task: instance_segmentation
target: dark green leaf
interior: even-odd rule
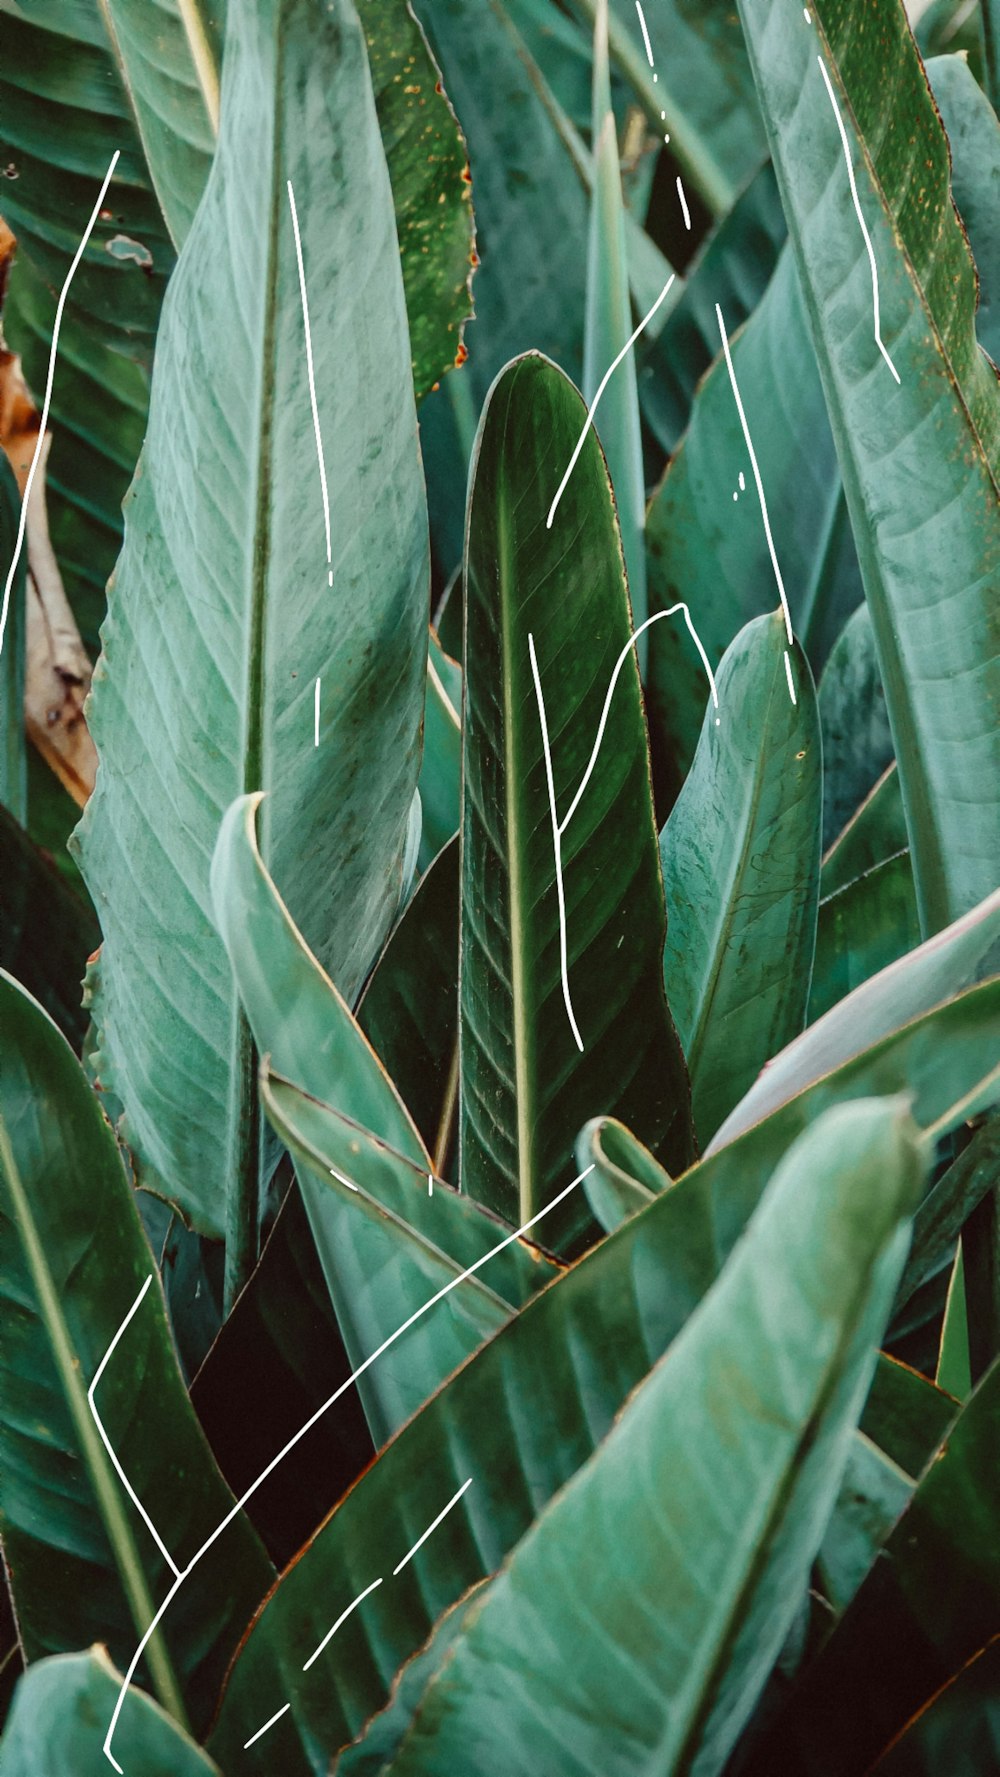
[[[584,1121],[597,1110],[621,1117],[669,1168],[679,1171],[692,1155],[687,1080],[659,975],[664,922],[644,720],[612,494],[600,447],[589,428],[550,530],[545,519],[586,420],[583,402],[565,376],[538,354],[512,364],[498,379],[483,415],[471,482],[466,565],[462,954],[460,1000],[463,1188],[517,1224],[536,1214],[571,1175],[573,1142]],[[563,1249],[587,1234],[586,1204],[578,1199],[544,1223],[546,1244]],[[561,890],[554,853],[560,852],[565,899],[566,977],[560,978]],[[595,755],[606,694],[618,665],[622,667]],[[551,751],[551,802],[536,673]],[[566,838],[554,838],[557,818]]]
[[[824,385],[872,619],[903,792],[922,930],[936,931],[989,895],[1000,877],[1000,613],[993,591],[1000,568],[1000,385],[975,337],[975,268],[951,199],[948,144],[904,12],[895,0],[877,0],[863,8],[816,0],[808,21],[771,0],[738,0]],[[864,234],[854,207],[841,128],[866,225]],[[878,316],[873,313],[872,253],[878,274]],[[905,153],[895,122],[905,116]]]
[[[830,654],[819,685],[819,710],[822,729],[824,784],[824,851],[828,851],[894,758],[869,609],[863,603],[851,614]]]
[[[153,1281],[100,1380],[94,1400],[112,1447],[167,1550],[179,1566],[191,1560],[233,1505],[194,1415],[173,1355],[156,1268],[142,1231],[114,1138],[71,1050],[39,1006],[7,976],[0,977],[3,1070],[0,1074],[0,1278],[5,1334],[0,1353],[0,1528],[28,1660],[103,1639],[124,1666],[167,1586],[166,1562],[115,1474],[89,1406],[87,1391],[143,1284]],[[271,1568],[246,1518],[237,1513],[230,1529],[192,1573],[179,1608],[150,1645],[147,1664],[157,1692],[176,1704],[178,1680],[194,1716],[204,1722],[238,1637],[271,1577]]]
[[[91,905],[69,887],[49,859],[7,813],[0,808],[0,965],[13,975],[36,997],[76,1049],[81,1047],[89,1018],[81,1003],[83,979],[88,956],[100,944],[100,931]]]
[[[52,1657],[32,1667],[18,1685],[9,1722],[0,1745],[0,1765],[6,1777],[67,1777],[104,1777],[109,1768],[103,1749],[104,1736],[122,1680],[99,1645],[89,1652]],[[154,1702],[137,1689],[129,1687],[114,1741],[116,1759],[129,1777],[221,1777],[217,1766]]]
[[[805,1019],[816,938],[822,799],[821,743],[815,691],[807,661],[798,646],[789,651],[781,611],[747,624],[727,650],[718,674],[718,713],[710,703],[694,763],[659,840],[669,921],[663,962],[667,994],[688,1063],[696,1132],[706,1142],[750,1086],[768,1059],[801,1032]],[[794,702],[785,671],[790,670]]]
[[[920,932],[909,852],[903,850],[820,901],[814,970],[809,1001],[809,1021],[813,1022],[872,975],[920,945]]]
[[[380,1057],[423,1138],[437,1176],[448,1176],[447,1164],[454,1141],[457,1112],[457,1001],[460,861],[457,835],[431,864],[381,955],[358,1008],[358,1023]]]
[[[239,1239],[250,1249],[257,1159],[253,1063],[224,948],[210,921],[208,867],[223,811],[240,792],[274,788],[264,816],[266,857],[285,856],[291,910],[349,997],[357,991],[399,903],[407,825],[418,771],[426,601],[426,523],[392,202],[359,25],[349,0],[316,17],[307,0],[264,0],[252,17],[238,8],[226,52],[220,141],[207,188],[169,289],[159,336],[149,433],[127,510],[127,539],[115,580],[90,712],[102,769],[81,830],[81,851],[105,932],[98,1003],[103,1075],[121,1100],[140,1176],[177,1202],[201,1232],[221,1233],[231,1206]],[[286,182],[293,184],[310,305],[317,398],[326,423],[333,585],[328,587],[323,505],[315,458],[295,240]],[[321,680],[320,745],[313,745],[314,687]],[[368,782],[377,770],[382,788],[373,805]],[[197,432],[207,443],[193,454],[185,440]]]

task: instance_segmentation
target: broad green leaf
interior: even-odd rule
[[[461,673],[445,654],[432,629],[429,638],[424,718],[423,752],[419,781],[423,823],[419,866],[424,870],[458,831],[460,819],[461,787]]]
[[[447,1303],[433,1319],[417,1318],[413,1327],[376,1367],[364,1370],[358,1384],[376,1445],[382,1445],[472,1352],[509,1319],[514,1308],[558,1273],[549,1262],[514,1241],[484,1268],[481,1261],[504,1241],[508,1229],[472,1200],[422,1172],[360,1127],[278,1077],[265,1072],[260,1083],[263,1108],[295,1160],[315,1239],[352,1366],[359,1368],[438,1292]]]
[[[274,789],[265,814],[264,856],[287,858],[286,889],[293,914],[346,995],[354,995],[395,912],[419,754],[426,588],[425,516],[394,219],[360,27],[348,0],[316,19],[303,0],[246,0],[230,8],[220,142],[206,191],[163,306],[148,436],[126,514],[127,538],[115,579],[90,711],[102,768],[80,832],[81,854],[104,928],[98,1019],[104,1076],[126,1107],[124,1129],[142,1178],[176,1201],[201,1231],[220,1233],[228,1204],[249,1247],[257,1160],[252,1053],[223,946],[211,924],[208,867],[222,813],[240,792]],[[330,497],[332,588],[328,578],[320,479],[316,472],[302,311],[287,182],[295,189]],[[321,686],[320,746],[313,745],[314,686]],[[208,441],[195,456],[184,442],[189,435]],[[382,793],[374,806],[368,788],[377,772]]]
[[[715,303],[721,304],[729,328],[734,334],[762,299],[787,232],[772,166],[766,161],[710,236],[687,270],[683,292],[652,342],[645,333],[635,347],[640,362],[639,383],[643,414],[664,451],[671,456],[686,428],[698,382],[720,351]]]
[[[449,1276],[482,1263],[511,1232],[508,1226],[468,1195],[433,1177],[351,1120],[264,1067],[260,1088],[266,1109],[294,1158],[313,1172],[328,1194],[346,1202],[371,1224],[394,1225],[409,1257],[395,1286],[397,1306],[411,1290],[417,1305],[434,1292],[411,1285],[404,1274],[419,1263]],[[512,1241],[452,1295],[456,1305],[463,1296],[470,1300],[485,1285],[494,1305],[500,1300],[509,1308],[518,1307],[560,1273],[561,1268],[522,1238]],[[363,1287],[360,1276],[350,1301],[358,1313]],[[348,1200],[343,1195],[351,1183],[357,1187]],[[323,1240],[317,1229],[317,1244],[323,1257]]]
[[[925,1164],[904,1105],[867,1100],[829,1112],[785,1155],[742,1241],[703,1303],[633,1397],[598,1451],[540,1517],[466,1619],[445,1665],[429,1683],[413,1725],[387,1770],[401,1777],[460,1768],[471,1777],[493,1773],[500,1721],[505,1777],[588,1772],[624,1777],[639,1769],[721,1771],[790,1629],[836,1495],[898,1277]],[[706,1476],[712,1476],[711,1509],[706,1513]]]
[[[898,772],[893,760],[851,817],[824,856],[821,875],[821,898],[826,899],[874,869],[905,852],[908,857],[908,839]]]
[[[368,983],[358,1008],[357,1021],[378,1055],[424,1139],[436,1175],[447,1177],[456,1135],[458,1083],[457,1005],[460,849],[456,835],[429,867],[388,941]]]
[[[9,592],[0,676],[0,803],[19,824],[24,825],[27,811],[27,776],[24,713],[24,615],[26,554],[23,549]],[[6,455],[0,449],[0,567],[5,585],[14,554],[21,511],[21,502],[14,474]]]
[[[996,478],[1000,436],[1000,386],[975,336],[975,269],[951,199],[948,144],[902,7],[882,0],[862,10],[821,0],[810,9],[810,21],[784,0],[740,0],[740,8],[829,408],[872,620],[903,793],[922,929],[930,934],[983,900],[1000,878],[1000,616],[992,592],[1000,567],[1000,502]],[[907,118],[907,153],[901,153],[893,119]],[[866,231],[858,224],[841,129]],[[870,253],[878,273],[877,316]]]
[[[813,1083],[863,1053],[891,1033],[994,973],[1000,960],[1000,894],[1000,889],[941,933],[862,984],[774,1058],[713,1138],[711,1150],[719,1149]]]
[[[800,1681],[795,1694],[746,1765],[753,1776],[828,1777],[845,1770],[869,1769],[880,1753],[995,1635],[1000,1593],[1000,1542],[995,1477],[1000,1454],[1000,1367],[994,1366],[960,1413],[873,1570],[829,1640]],[[950,1757],[938,1770],[989,1769],[950,1762]]]
[[[835,610],[834,634],[861,593],[850,558],[840,559],[837,523],[840,495],[833,444],[791,251],[785,246],[763,298],[741,330],[722,308],[733,368],[758,466],[775,552],[795,634],[810,654],[813,631],[821,633]],[[742,625],[776,606],[779,593],[756,483],[722,345],[713,289],[710,283],[715,361],[697,390],[687,431],[650,503],[647,524],[650,611],[667,610],[684,600],[713,667]],[[651,729],[665,752],[674,797],[694,756],[708,700],[704,667],[680,613],[651,629],[648,692]]]
[[[816,937],[822,807],[822,760],[816,696],[808,663],[800,648],[788,649],[781,610],[747,624],[727,651],[718,674],[718,712],[709,704],[695,760],[659,840],[669,921],[663,967],[667,994],[687,1061],[696,1131],[703,1142],[714,1133],[772,1055],[801,1032],[805,1019]]]
[[[674,1182],[644,1146],[617,1119],[595,1119],[583,1129],[577,1143],[577,1159],[582,1168],[590,1168],[583,1185],[592,1211],[606,1233],[612,1233],[627,1219],[649,1203],[655,1195],[671,1187]]]
[[[616,119],[612,108],[608,56],[608,0],[598,0],[594,29],[592,119],[593,186],[589,220],[582,392],[589,406],[593,402],[609,367],[620,357],[632,333],[625,223]],[[645,490],[635,356],[628,351],[604,391],[596,423],[614,490],[634,623],[637,628],[647,617],[644,528],[645,518]],[[646,656],[645,640],[639,643],[640,672]]]
[[[250,1754],[249,1772],[313,1771],[324,1777],[331,1751],[353,1738],[383,1703],[400,1665],[426,1642],[439,1615],[471,1586],[494,1572],[543,1506],[600,1443],[627,1397],[681,1329],[720,1272],[785,1151],[822,1110],[847,1099],[879,1093],[911,1092],[917,1124],[955,1127],[1000,1047],[1000,985],[991,982],[898,1032],[699,1165],[611,1235],[532,1301],[403,1428],[286,1574],[256,1622],[233,1669],[212,1747],[223,1762],[286,1700],[293,1709]],[[389,1593],[391,1568],[472,1473],[473,1483],[449,1518],[450,1532],[429,1538]],[[379,1575],[385,1583],[344,1622],[328,1652],[304,1674],[303,1664],[341,1612]]]
[[[109,1766],[102,1747],[121,1681],[102,1647],[98,1646],[88,1652],[56,1656],[34,1665],[19,1683],[6,1729],[0,1742],[0,1765],[5,1777],[63,1777],[71,1770],[75,1777],[103,1777]],[[153,1701],[136,1688],[129,1687],[114,1740],[115,1757],[129,1777],[220,1777],[216,1764]]]
[[[922,1285],[939,1271],[954,1250],[963,1225],[988,1192],[1000,1185],[1000,1117],[992,1115],[975,1133],[928,1193],[915,1218],[912,1249],[901,1282],[897,1307],[902,1308]]]
[[[29,1661],[102,1639],[124,1667],[169,1582],[164,1547],[178,1567],[190,1562],[233,1505],[194,1414],[174,1358],[156,1269],[112,1133],[71,1049],[38,1005],[7,976],[0,977],[0,1285],[6,1331],[0,1358],[0,1525],[23,1644]],[[178,1609],[150,1644],[147,1670],[160,1698],[179,1708],[178,1687],[202,1724],[246,1620],[270,1582],[272,1570],[246,1518],[237,1513],[227,1533],[194,1569]],[[143,1523],[113,1466],[88,1403],[88,1390],[126,1317],[146,1284],[150,1287],[102,1373],[93,1398],[111,1446],[148,1518]]]
[[[221,823],[211,870],[211,889],[215,916],[259,1052],[273,1068],[388,1143],[423,1170],[429,1157],[408,1111],[361,1027],[305,942],[264,863],[258,846],[257,819],[260,796],[245,796],[233,803]]]
[[[402,1667],[385,1708],[366,1725],[362,1738],[348,1747],[335,1764],[336,1777],[379,1777],[401,1744],[419,1707],[428,1682],[448,1656],[472,1608],[489,1582],[485,1581],[473,1587],[437,1621],[428,1642]]]
[[[82,984],[88,956],[100,943],[100,931],[91,906],[65,883],[54,866],[5,810],[0,808],[0,850],[4,862],[0,875],[0,965],[16,978],[39,1001],[75,1048],[81,1047],[89,1018],[82,1004]]]
[[[819,683],[818,695],[823,745],[824,799],[824,851],[828,851],[893,760],[892,741],[878,666],[871,620],[867,605],[861,604],[850,616],[833,647]]]
[[[105,206],[73,283],[62,321],[50,419],[53,438],[47,476],[50,532],[66,590],[88,649],[93,653],[104,610],[104,589],[120,545],[122,500],[142,444],[148,396],[148,373],[159,310],[174,255],[148,175],[127,99],[110,56],[100,7],[71,0],[1,0],[3,52],[0,91],[0,165],[5,171],[0,209],[19,242],[3,312],[7,345],[21,355],[28,382],[39,401],[45,386],[56,300],[116,149],[121,155]]]
[[[814,1022],[860,984],[919,945],[920,933],[909,852],[901,851],[820,901],[814,966],[809,1002],[809,1022]]]
[[[586,420],[583,401],[561,371],[532,353],[508,367],[494,385],[480,426],[470,486],[467,532],[460,1031],[461,1055],[461,1175],[463,1188],[517,1224],[538,1213],[572,1174],[572,1144],[585,1119],[599,1110],[621,1117],[672,1171],[684,1167],[692,1152],[686,1073],[662,990],[663,909],[645,730],[613,498],[599,443],[589,427],[550,529],[545,519]],[[565,1250],[589,1231],[585,1201],[573,1200],[543,1225],[546,1245]]]
[[[259,1262],[194,1379],[190,1392],[196,1413],[230,1487],[239,1498],[352,1372],[298,1186],[294,1182],[285,1196]],[[285,1566],[371,1459],[374,1452],[356,1390],[350,1390],[283,1459],[247,1503],[246,1510],[278,1568]]]

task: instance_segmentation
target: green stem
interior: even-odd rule
[[[451,1056],[439,1123],[433,1150],[432,1163],[435,1176],[443,1178],[452,1146],[459,1094],[460,1053],[459,1040],[456,1034]]]
[[[121,1497],[121,1489],[100,1439],[87,1399],[80,1360],[75,1353],[63,1312],[59,1289],[49,1267],[42,1240],[32,1216],[31,1203],[19,1171],[4,1117],[0,1116],[0,1164],[6,1176],[12,1207],[41,1317],[82,1456],[139,1637],[143,1637],[155,1615],[155,1608]],[[159,1630],[148,1641],[146,1653],[152,1683],[161,1705],[185,1728],[189,1727],[180,1688]]]

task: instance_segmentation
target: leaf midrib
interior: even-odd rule
[[[156,1613],[136,1544],[122,1505],[118,1486],[96,1428],[83,1384],[80,1359],[75,1355],[57,1286],[48,1263],[43,1240],[33,1218],[30,1198],[24,1187],[4,1117],[0,1113],[0,1159],[16,1213],[17,1226],[59,1380],[138,1635],[143,1638]],[[153,1687],[164,1708],[185,1728],[188,1724],[183,1699],[160,1631],[156,1630],[146,1645]]]
[[[510,405],[509,395],[499,453],[498,500],[499,509],[497,565],[500,624],[504,762],[505,836],[508,864],[511,949],[511,982],[517,1142],[519,1221],[526,1222],[536,1211],[532,1132],[534,1126],[531,1061],[529,1035],[531,1020],[527,997],[530,980],[523,915],[526,890],[521,826],[515,715],[513,697],[516,636],[512,632],[521,614],[516,598],[515,544],[507,478],[504,472]]]

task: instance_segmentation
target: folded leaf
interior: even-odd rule
[[[821,897],[825,899],[890,859],[908,851],[908,840],[898,772],[893,760],[852,815],[824,856],[821,877]]]
[[[19,1683],[0,1747],[0,1764],[6,1777],[63,1777],[71,1769],[75,1777],[102,1777],[109,1768],[103,1749],[107,1723],[115,1706],[121,1679],[100,1646],[88,1652],[52,1657],[32,1667]],[[217,1766],[175,1723],[138,1689],[129,1687],[114,1742],[118,1763],[134,1777],[220,1777]]]
[[[461,1769],[471,1777],[493,1777],[501,1697],[504,1777],[546,1773],[628,1775],[640,1768],[720,1772],[791,1626],[834,1500],[898,1277],[924,1169],[914,1127],[899,1102],[862,1101],[829,1112],[785,1155],[742,1241],[698,1311],[632,1398],[602,1446],[544,1512],[467,1617],[447,1661],[427,1687],[412,1727],[386,1770],[399,1777]]]
[[[680,1331],[716,1278],[755,1209],[771,1174],[797,1136],[829,1105],[878,1092],[910,1092],[919,1126],[955,1127],[1000,1045],[1000,985],[991,982],[891,1037],[701,1164],[612,1234],[527,1305],[401,1431],[288,1570],[254,1625],[233,1668],[212,1746],[222,1763],[286,1700],[292,1709],[248,1755],[248,1771],[325,1772],[331,1752],[353,1738],[384,1701],[399,1666],[426,1642],[440,1613],[498,1567],[543,1506],[600,1443],[629,1394]],[[474,1481],[439,1532],[430,1537],[388,1592],[390,1569],[471,1474]],[[305,1673],[301,1668],[338,1615],[379,1575],[385,1582],[344,1621],[329,1649]]]
[[[1000,618],[993,592],[1000,569],[1000,385],[975,336],[975,267],[950,195],[948,144],[903,10],[892,0],[879,0],[864,9],[818,0],[808,20],[771,0],[740,0],[740,11],[778,177],[837,447],[872,620],[903,793],[922,930],[934,933],[982,900],[1000,879]],[[907,151],[901,154],[893,119],[907,118]]]
[[[1000,889],[941,933],[862,984],[774,1058],[713,1138],[710,1151],[718,1150],[803,1089],[861,1054],[882,1038],[996,971],[1000,956],[1000,894]]]
[[[586,1125],[577,1142],[577,1157],[581,1167],[590,1169],[584,1185],[591,1208],[606,1233],[611,1233],[651,1201],[653,1197],[673,1184],[672,1179],[622,1123],[609,1118],[593,1120]]]
[[[163,307],[145,455],[134,485],[91,707],[102,773],[81,832],[81,852],[105,933],[98,1004],[103,1074],[121,1100],[140,1175],[177,1201],[202,1232],[222,1232],[226,1201],[237,1203],[247,1245],[256,1165],[253,1061],[224,950],[210,919],[208,865],[222,813],[238,793],[272,787],[264,856],[287,858],[286,889],[293,913],[348,997],[356,992],[399,902],[406,829],[418,767],[427,563],[423,498],[393,211],[360,28],[349,0],[316,18],[305,0],[244,0],[230,7],[220,141],[207,188]],[[286,181],[294,190],[311,318],[317,400],[325,425],[333,586],[328,585],[323,503],[315,459],[295,238]],[[320,746],[313,745],[314,688],[320,680]],[[184,444],[189,431],[210,441],[196,456]],[[375,772],[382,788],[374,806],[368,792]]]
[[[0,1526],[23,1645],[29,1661],[103,1639],[124,1668],[169,1582],[164,1547],[178,1568],[188,1563],[233,1506],[195,1416],[173,1354],[158,1277],[112,1133],[72,1051],[39,1006],[7,976],[0,976],[0,1021],[4,1061],[0,1089],[0,1285],[6,1334],[0,1350]],[[272,1570],[246,1518],[237,1513],[225,1536],[193,1570],[179,1607],[150,1644],[147,1669],[158,1694],[177,1710],[181,1695],[202,1725],[245,1622],[269,1584]],[[88,1402],[88,1392],[128,1312],[153,1280],[101,1375],[93,1399],[115,1455],[149,1518],[143,1521],[115,1471]]]
[[[924,1710],[995,1635],[1000,1594],[1000,1543],[995,1475],[1000,1455],[1000,1368],[994,1366],[961,1412],[876,1565],[830,1639],[801,1680],[795,1694],[746,1766],[754,1775],[782,1771],[782,1777],[829,1777],[840,1770],[867,1768],[920,1710]]]
[[[695,1127],[703,1142],[714,1133],[772,1055],[800,1032],[805,1020],[816,938],[822,797],[821,747],[816,697],[808,664],[799,647],[789,650],[781,611],[747,624],[727,651],[718,674],[719,713],[709,704],[695,760],[659,840],[669,921],[663,962],[666,989],[690,1073]],[[791,673],[796,699],[790,697],[785,663]]]
[[[571,1175],[573,1142],[583,1122],[598,1109],[621,1117],[668,1167],[679,1171],[692,1155],[687,1082],[660,975],[664,920],[645,727],[612,493],[599,444],[589,427],[550,528],[545,520],[587,419],[582,399],[556,367],[535,353],[508,366],[494,386],[481,422],[470,486],[466,565],[462,949],[460,993],[462,1187],[516,1225],[537,1213]],[[545,1244],[563,1250],[587,1234],[586,1201],[570,1201],[541,1226]],[[603,705],[620,666],[608,709]]]

